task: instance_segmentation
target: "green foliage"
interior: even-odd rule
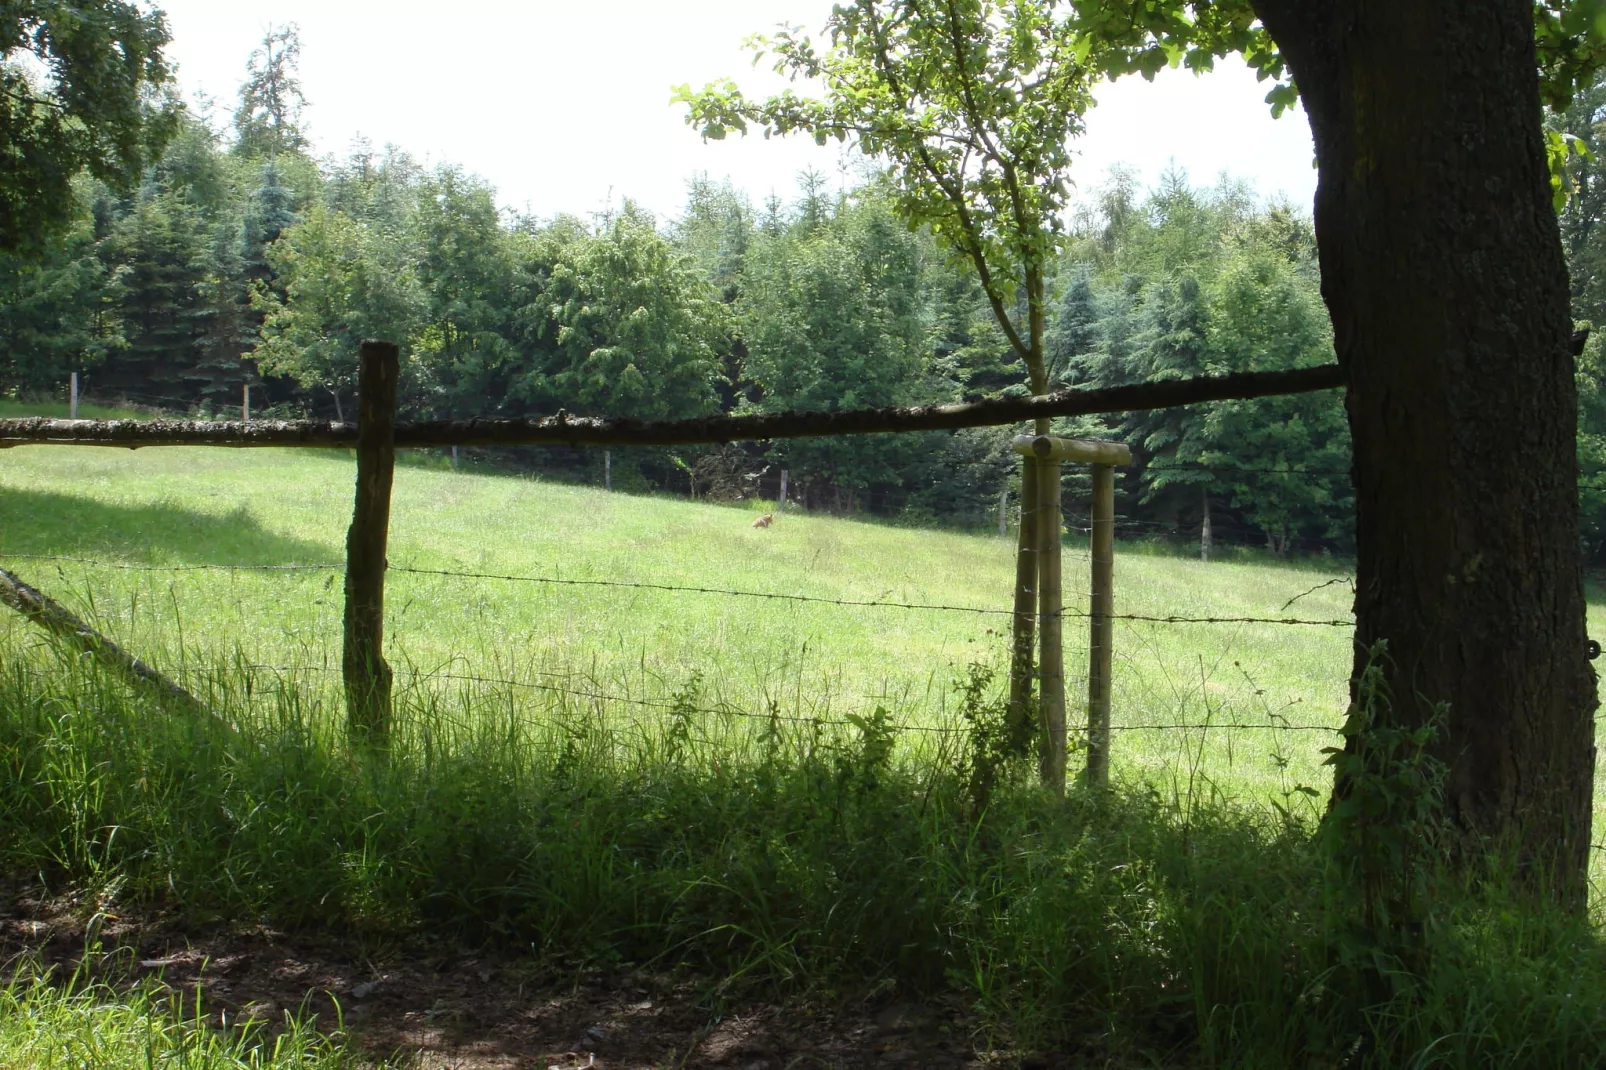
[[[985,812],[996,790],[1013,782],[1018,785],[1028,757],[1033,753],[1038,728],[1036,712],[1030,709],[1014,714],[1007,699],[994,685],[995,670],[981,663],[972,663],[964,677],[954,684],[960,715],[966,730],[959,771],[964,783],[966,800],[972,815],[979,816]]]
[[[261,285],[252,294],[252,305],[263,317],[260,341],[253,353],[263,372],[291,376],[303,386],[332,392],[338,404],[355,391],[358,349],[363,339],[393,337],[408,340],[422,313],[423,296],[416,272],[404,246],[383,229],[363,226],[345,214],[314,205],[304,220],[291,226],[267,250],[267,261],[284,295]]]
[[[1343,728],[1344,746],[1323,748],[1334,775],[1334,801],[1322,821],[1320,838],[1331,860],[1334,899],[1353,910],[1353,920],[1339,929],[1336,947],[1344,967],[1360,970],[1371,986],[1410,980],[1410,972],[1421,968],[1430,903],[1429,879],[1440,871],[1444,848],[1443,792],[1446,766],[1430,751],[1448,715],[1442,704],[1427,723],[1407,727],[1396,723],[1384,668],[1388,644],[1380,641],[1369,651],[1367,664],[1354,684],[1355,697]]]
[[[1075,27],[1092,43],[1089,53],[1097,57],[1103,70],[1113,76],[1138,72],[1150,80],[1161,68],[1181,66],[1201,72],[1210,70],[1217,58],[1238,53],[1261,80],[1274,82],[1265,99],[1276,116],[1295,103],[1299,94],[1274,41],[1259,20],[1251,0],[1086,0],[1076,5]],[[1534,19],[1541,93],[1546,105],[1561,110],[1590,83],[1606,61],[1606,6],[1599,0],[1535,0]]]
[[[796,29],[751,39],[757,59],[770,54],[778,73],[823,83],[824,98],[805,97],[789,91],[761,102],[748,100],[734,83],[678,90],[677,99],[688,105],[688,121],[712,139],[756,125],[768,133],[804,133],[822,143],[849,140],[867,154],[885,161],[898,212],[912,225],[926,227],[973,268],[1000,327],[1026,367],[1034,394],[1047,389],[1042,347],[1046,310],[1045,273],[1060,241],[1060,218],[1068,197],[1069,138],[1079,131],[1095,69],[1089,54],[1092,39],[1080,34],[1050,0],[1004,3],[993,0],[951,0],[936,4],[864,1],[835,6],[825,28],[831,42],[824,50]],[[1016,286],[1024,286],[1024,315],[1014,312]]]
[[[490,187],[454,168],[442,167],[416,183],[407,233],[423,303],[411,335],[412,362],[410,390],[413,405],[427,412],[465,416],[485,413],[487,397],[497,394],[494,383],[510,352],[507,327],[511,312],[507,295],[514,289],[514,262]],[[376,337],[404,337],[408,324],[400,319],[392,324],[375,323]]]
[[[123,344],[108,360],[96,381],[104,386],[180,398],[190,393],[189,383],[210,311],[201,299],[206,270],[207,239],[202,218],[178,195],[146,184],[128,215],[119,221],[108,238],[107,251],[119,268]]]
[[[113,311],[118,303],[119,280],[99,255],[92,220],[82,216],[65,235],[50,243],[42,254],[30,256],[0,252],[0,378],[19,388],[51,392],[60,381],[63,371],[84,371],[99,364],[122,341]]]
[[[529,303],[517,311],[529,363],[512,378],[511,394],[544,412],[566,407],[579,412],[648,418],[709,413],[717,403],[715,387],[728,337],[728,312],[709,284],[656,228],[651,217],[629,203],[594,234],[572,224],[559,224],[539,237],[523,269],[530,280]]]
[[[1210,191],[1192,188],[1181,173],[1171,173],[1144,203],[1134,201],[1120,174],[1104,195],[1105,212],[1081,223],[1072,251],[1071,278],[1051,340],[1060,378],[1101,385],[1308,366],[1332,360],[1331,330],[1320,296],[1309,224],[1284,204],[1259,205],[1240,187],[1227,182]],[[1113,433],[1134,447],[1139,516],[1193,518],[1211,499],[1253,526],[1273,551],[1285,552],[1296,544],[1348,547],[1353,503],[1348,485],[1349,437],[1340,396],[1322,393],[1125,414],[1112,418]]]
[[[297,73],[300,57],[300,43],[296,23],[281,26],[269,26],[259,46],[248,59],[246,77],[239,91],[239,102],[233,117],[237,152],[246,157],[274,157],[281,154],[302,152],[309,146],[299,123],[305,103]]]
[[[70,227],[77,203],[73,182],[80,171],[121,189],[131,187],[174,131],[180,105],[160,93],[172,76],[161,51],[170,40],[163,14],[123,0],[11,0],[0,6],[0,251],[38,256],[52,237]]]
[[[815,411],[916,404],[951,397],[952,385],[942,380],[931,362],[929,272],[920,240],[896,222],[885,199],[872,188],[859,197],[831,206],[805,204],[795,224],[779,234],[754,236],[737,308],[747,355],[744,369],[758,399],[751,406],[762,411]],[[895,483],[920,452],[944,436],[858,436],[789,442],[776,446],[776,455],[807,476],[801,487],[815,504],[846,505],[843,499],[877,484]]]

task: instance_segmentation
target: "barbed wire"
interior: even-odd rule
[[[344,564],[264,564],[206,563],[187,565],[146,565],[122,562],[111,562],[75,556],[0,552],[0,558],[6,559],[79,564],[93,567],[142,572],[172,573],[206,571],[344,571]]]
[[[716,707],[701,707],[673,700],[639,698],[536,682],[463,674],[403,669],[392,669],[394,674],[417,680],[447,680],[541,691],[597,701],[681,711],[687,713],[824,726],[847,727],[860,726],[860,721],[826,717],[808,717],[774,711],[754,712],[727,705]],[[262,672],[339,674],[344,670],[330,666],[286,666],[249,663],[231,666],[236,669]],[[907,725],[887,725],[892,730],[943,735],[961,734],[966,730],[958,727]],[[177,674],[189,676],[205,675],[206,669],[180,669]],[[579,676],[583,674],[549,674],[560,677]]]
[[[395,675],[423,681],[446,680],[541,691],[597,701],[681,711],[686,713],[831,727],[863,727],[866,717],[862,713],[854,719],[783,714],[778,711],[749,711],[727,704],[716,707],[702,707],[671,699],[647,699],[512,679],[394,668]],[[1193,722],[1186,723],[1110,725],[1110,731],[1302,731],[1339,733],[1339,726],[1282,723]],[[339,674],[343,670],[330,666],[289,666],[246,663],[230,667],[255,672]],[[887,724],[889,730],[947,736],[967,734],[969,728],[899,724]],[[207,670],[188,667],[177,672],[184,676],[202,676]],[[1086,736],[1088,731],[1084,726],[1072,730],[1075,735]],[[583,674],[565,674],[544,674],[569,678]]]
[[[535,576],[390,565],[388,571],[406,574],[488,581],[618,589],[635,589],[841,606],[852,608],[886,608],[916,611],[963,613],[980,616],[1014,617],[1015,609],[882,600],[844,599],[812,595],[633,581]],[[179,573],[202,571],[311,571],[342,572],[345,566],[309,564],[228,564],[218,563],[166,566],[110,562],[63,555],[32,555],[0,552],[0,559],[35,560],[144,572]],[[1260,624],[1290,626],[1354,627],[1353,620],[1288,617],[1156,615],[1133,613],[1110,614],[1110,620],[1160,624]],[[1058,614],[1061,618],[1092,619],[1095,613],[1063,607]]]

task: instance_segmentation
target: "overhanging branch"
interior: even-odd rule
[[[1096,389],[1073,389],[1047,395],[967,403],[830,412],[787,412],[663,421],[557,416],[538,419],[479,419],[398,424],[394,432],[397,448],[456,446],[571,445],[575,446],[680,445],[1004,426],[1045,418],[1167,408],[1205,402],[1302,393],[1339,387],[1344,383],[1340,366],[1332,364],[1309,368],[1163,381]],[[95,445],[129,448],[198,445],[234,447],[354,447],[357,439],[356,424],[323,422],[78,421],[38,418],[0,419],[0,448],[32,444]]]

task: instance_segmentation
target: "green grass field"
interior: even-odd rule
[[[396,471],[389,556],[393,567],[808,595],[817,598],[976,607],[985,613],[849,606],[623,587],[513,582],[391,572],[387,587],[388,654],[405,688],[473,697],[476,677],[512,682],[531,717],[555,705],[585,705],[625,721],[654,716],[698,677],[700,706],[831,720],[885,706],[900,725],[950,725],[953,686],[973,662],[1003,668],[1013,561],[1011,540],[790,513],[768,531],[750,528],[751,511],[669,499],[637,497],[490,473],[454,473],[436,456],[413,456]],[[18,448],[0,457],[0,560],[137,653],[179,675],[222,664],[259,666],[268,681],[287,674],[306,691],[337,698],[342,596],[337,572],[139,571],[18,557],[41,554],[145,566],[341,564],[355,467],[349,454],[324,451]],[[1115,765],[1118,775],[1213,786],[1234,797],[1283,796],[1295,785],[1324,786],[1319,751],[1335,737],[1307,728],[1341,723],[1352,635],[1346,627],[1118,622],[1116,626]],[[1344,562],[1246,559],[1210,563],[1124,543],[1117,551],[1117,612],[1145,616],[1349,619],[1348,583],[1310,589],[1347,574]],[[1085,715],[1086,623],[1067,620],[1067,692],[1073,731]],[[1087,608],[1087,549],[1073,542],[1066,549],[1066,606]],[[26,624],[0,617],[3,642],[22,641]],[[1591,604],[1594,634],[1606,634],[1606,606]],[[1288,732],[1232,727],[1287,723]]]
[[[58,651],[14,615],[0,619],[0,860],[11,869],[162,900],[200,918],[274,918],[285,926],[400,935],[421,930],[505,943],[559,959],[675,963],[773,985],[852,982],[963,991],[1006,1036],[1043,1045],[1093,1045],[1115,1065],[1339,1065],[1360,1029],[1385,1065],[1531,1065],[1593,1065],[1606,1057],[1606,980],[1595,936],[1564,917],[1531,919],[1485,889],[1438,886],[1434,954],[1417,980],[1380,997],[1334,962],[1348,914],[1308,833],[1326,787],[1319,749],[1337,740],[1351,652],[1345,627],[1117,623],[1115,800],[1047,800],[1019,775],[980,819],[968,800],[956,685],[975,663],[1002,668],[1013,555],[1007,539],[789,513],[768,531],[750,528],[753,511],[546,483],[410,457],[397,472],[391,531],[387,642],[400,687],[398,747],[387,764],[360,763],[340,744],[338,571],[231,571],[194,566],[341,564],[354,461],[338,452],[50,448],[0,452],[0,562],[183,681],[238,723],[236,734],[153,710]],[[1156,616],[1345,618],[1350,597],[1342,562],[1200,561],[1126,544],[1117,548],[1117,612]],[[407,569],[727,589],[848,601],[935,604],[989,610],[973,613],[421,574]],[[1085,549],[1067,546],[1067,606],[1085,606]],[[1067,624],[1071,695],[1081,695],[1084,627]],[[1296,802],[1292,823],[1265,804]]]
[[[482,676],[656,703],[702,676],[704,703],[761,713],[775,704],[788,716],[835,718],[885,705],[900,723],[944,724],[953,683],[973,661],[1002,666],[1014,553],[1008,539],[790,514],[768,531],[750,528],[751,512],[409,464],[396,473],[390,554],[393,567],[730,589],[835,599],[977,607],[982,613],[848,606],[619,587],[519,583],[392,572],[388,582],[389,655],[403,672],[445,677]],[[346,455],[284,451],[39,449],[0,457],[0,559],[137,652],[174,672],[210,659],[318,671],[339,665],[341,589],[335,572],[140,572],[15,556],[56,555],[135,565],[340,564],[349,516],[353,463]],[[1120,769],[1148,774],[1174,770],[1205,743],[1209,774],[1228,785],[1276,781],[1268,753],[1281,746],[1294,759],[1287,775],[1313,784],[1320,776],[1309,758],[1327,738],[1318,734],[1228,731],[1233,722],[1337,725],[1343,708],[1348,629],[1257,625],[1168,625],[1118,622],[1115,707],[1120,726],[1196,724],[1200,731],[1125,731],[1117,743]],[[1117,611],[1145,615],[1346,618],[1347,586],[1338,584],[1281,607],[1343,567],[1201,562],[1159,554],[1119,554]],[[1078,721],[1085,689],[1085,623],[1067,621],[1068,692]],[[1070,545],[1065,562],[1068,609],[1086,609],[1086,548]],[[529,707],[571,696],[532,690]],[[653,709],[621,702],[620,717]]]

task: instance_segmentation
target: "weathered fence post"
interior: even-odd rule
[[[1007,483],[1000,491],[998,510],[998,533],[1000,538],[1007,537],[1007,519],[1008,487]]]
[[[454,472],[458,471],[460,462],[459,457],[459,448],[456,444],[451,447],[451,465]]]
[[[242,423],[250,423],[250,392],[251,388],[249,384],[244,384],[242,388]]]
[[[1089,785],[1096,788],[1106,788],[1109,782],[1114,591],[1113,577],[1114,527],[1114,478],[1112,464],[1095,464],[1092,469],[1093,484],[1090,550],[1091,565],[1089,669],[1088,752],[1086,771]]]
[[[1202,489],[1202,518],[1200,536],[1200,561],[1209,562],[1213,541],[1209,494],[1208,489]]]
[[[1039,696],[1044,742],[1041,771],[1043,782],[1063,795],[1066,779],[1067,743],[1063,651],[1061,466],[1057,459],[1040,457],[1037,462],[1038,475],[1039,617],[1040,646],[1039,665]]]
[[[383,747],[387,741],[390,720],[392,672],[383,657],[384,595],[389,513],[394,464],[394,432],[399,366],[398,346],[387,342],[364,341],[360,349],[356,494],[353,518],[347,538],[343,668],[350,738],[359,746]]]
[[[1022,463],[1019,523],[1013,605],[1009,704],[1010,738],[1026,742],[1035,726],[1033,695],[1035,652],[1035,615],[1037,607],[1038,554],[1036,542],[1038,490],[1035,459],[1027,454]]]
[[[76,420],[78,417],[78,397],[79,391],[78,376],[78,372],[72,372],[70,378],[70,418]]]
[[[611,479],[611,451],[604,450],[604,478],[605,490],[611,491],[612,486]]]
[[[1091,558],[1092,562],[1089,665],[1088,782],[1094,786],[1106,785],[1109,773],[1110,698],[1113,607],[1113,532],[1114,520],[1113,465],[1130,463],[1130,450],[1122,444],[1026,435],[1016,437],[1013,449],[1023,456],[1028,470],[1034,463],[1039,472],[1053,470],[1053,477],[1039,476],[1038,504],[1039,522],[1054,527],[1052,538],[1059,538],[1058,465],[1066,461],[1092,464],[1093,479]],[[1063,615],[1057,554],[1038,553],[1041,583],[1042,673],[1042,769],[1045,782],[1063,791],[1065,779],[1066,733],[1063,688],[1062,641],[1059,630]],[[1045,532],[1037,542],[1045,550],[1053,545]],[[1053,496],[1052,512],[1044,499]],[[1020,613],[1019,590],[1015,610]]]
[[[785,512],[786,507],[788,484],[788,470],[782,469],[780,479],[779,499],[777,509],[778,514]]]

